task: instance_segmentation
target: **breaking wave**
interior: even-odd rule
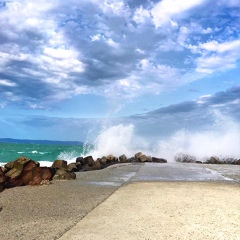
[[[103,128],[94,141],[94,149],[86,153],[96,158],[111,154],[118,156],[124,154],[128,157],[132,157],[136,152],[140,151],[148,155],[165,158],[169,161],[174,161],[175,156],[180,153],[187,154],[195,156],[199,160],[211,157],[212,156],[216,156],[224,158],[228,157],[240,159],[240,124],[232,119],[228,117],[218,114],[216,117],[215,123],[200,131],[192,131],[181,129],[177,131],[169,137],[158,136],[157,138],[139,136],[136,132],[136,127],[132,124],[120,124]]]

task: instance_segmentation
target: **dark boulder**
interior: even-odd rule
[[[81,163],[83,166],[85,165],[89,165],[87,166],[92,167],[94,163],[94,160],[92,156],[88,156],[86,157],[85,157]]]
[[[77,158],[76,159],[76,164],[78,162],[82,164],[83,160],[83,157],[79,157]]]
[[[128,158],[127,162],[131,163],[136,161],[137,160],[133,157],[129,158]]]
[[[167,163],[167,160],[162,158],[160,158],[152,157],[152,162],[157,163]]]
[[[119,155],[119,159],[120,163],[124,163],[128,161],[128,160],[125,154],[124,154],[120,156]]]

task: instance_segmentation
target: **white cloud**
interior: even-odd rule
[[[202,43],[198,45],[200,46],[195,46],[195,51],[201,52],[202,56],[197,59],[196,61],[197,65],[197,69],[195,69],[199,72],[210,74],[216,71],[223,71],[234,68],[236,67],[236,63],[240,58],[240,40],[235,40],[233,41],[220,43],[216,41],[211,41],[206,43]]]
[[[141,5],[140,8],[137,9],[134,13],[133,19],[136,23],[141,24],[145,23],[145,22],[151,18],[150,12],[142,7]]]
[[[101,2],[103,1],[100,1],[101,4],[99,5],[105,14],[119,16],[123,16],[128,15],[128,9],[124,2],[125,1],[119,0],[104,0],[102,4]]]
[[[240,40],[235,40],[230,42],[226,42],[220,43],[214,40],[215,41],[212,41],[200,44],[199,47],[201,49],[209,51],[222,53],[228,51],[240,51]]]
[[[16,87],[17,85],[17,84],[8,80],[0,79],[0,87],[2,85],[3,86],[12,87]]]
[[[162,0],[155,5],[151,11],[151,14],[153,18],[153,21],[156,27],[159,27],[168,22],[171,22],[172,17],[177,17],[186,11],[191,9],[203,3],[205,1],[203,0],[181,1],[175,0],[174,0]]]

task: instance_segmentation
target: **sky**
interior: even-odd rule
[[[228,117],[239,123],[240,117],[240,0],[151,0],[37,0],[10,0],[0,2],[0,137],[59,140],[75,140],[84,141],[90,133],[108,124],[133,124],[141,135],[166,135],[183,128],[194,129],[201,128],[213,124],[217,117]]]

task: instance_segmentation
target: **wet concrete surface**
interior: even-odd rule
[[[89,173],[77,173],[77,179],[81,180],[81,184],[101,186],[106,186],[119,187],[130,182],[155,181],[173,181],[208,182],[212,181],[217,182],[236,182],[240,183],[240,166],[236,165],[215,165],[207,164],[185,163],[176,163],[151,163],[117,164],[110,167],[102,170]]]

